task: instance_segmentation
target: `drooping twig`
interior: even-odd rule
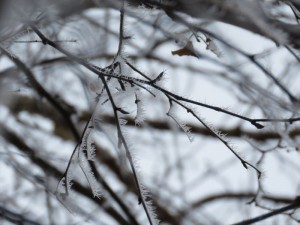
[[[254,169],[257,173],[258,177],[258,180],[261,176],[261,171],[258,169],[253,165],[245,160],[234,150],[230,144],[215,131],[200,118],[194,111],[178,101],[171,98],[170,97],[170,101],[174,101],[175,102],[183,108],[187,110],[187,112],[192,114],[194,118],[195,118],[207,129],[227,147],[240,161],[242,164],[244,168],[248,169],[248,165],[249,166]]]

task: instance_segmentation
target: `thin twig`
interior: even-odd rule
[[[241,222],[232,224],[233,225],[248,225],[256,223],[277,215],[289,210],[295,209],[300,207],[300,198],[298,197],[293,203],[287,206],[274,210],[273,211],[259,216],[248,220],[245,220]]]

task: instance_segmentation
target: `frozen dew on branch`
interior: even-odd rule
[[[96,132],[92,129],[89,134],[86,140],[88,141],[86,141],[87,153],[87,159],[91,161],[94,161],[95,160],[96,152],[96,147],[94,134],[95,136],[94,132]]]
[[[69,169],[65,175],[59,182],[55,192],[57,198],[66,208],[69,212],[74,213],[78,213],[81,211],[74,201],[75,196],[76,196],[74,191],[71,189],[73,184],[73,179],[75,178],[75,174],[73,172],[73,168],[71,167],[75,166],[75,164],[73,165],[71,164]]]
[[[172,105],[167,113],[167,117],[168,115],[182,130],[186,135],[191,143],[192,141],[193,143],[194,137],[191,132],[191,130],[192,128],[186,125],[176,114],[176,111],[175,113]]]
[[[84,152],[81,150],[79,150],[78,154],[79,156],[78,161],[79,159],[79,164],[90,186],[93,193],[94,197],[100,198],[101,196],[101,189],[100,185],[95,177],[94,173],[86,157]]]
[[[134,119],[135,123],[135,125],[139,126],[144,122],[145,118],[145,111],[144,106],[142,93],[140,91],[136,91],[135,95],[136,97],[135,103],[136,105],[136,115]]]
[[[151,195],[149,191],[143,186],[142,189],[142,197],[144,200],[147,210],[148,210],[150,219],[153,225],[159,225],[160,223],[160,221],[157,216],[155,207],[153,206],[153,202],[151,200],[147,200],[147,199],[151,199]]]
[[[139,194],[138,204],[143,206],[145,210],[147,217],[149,221],[153,225],[159,225],[160,221],[158,220],[155,208],[152,203],[151,198],[152,197],[150,192],[143,184],[143,179],[141,175],[141,167],[139,163],[139,160],[137,156],[137,153],[133,146],[135,146],[129,142],[131,139],[129,134],[126,132],[124,132],[124,138],[130,143],[127,143],[127,150],[130,156],[130,160],[129,161],[136,176],[135,178],[136,180],[136,184],[138,187],[139,191],[138,196]]]
[[[132,14],[131,11],[118,12],[116,8],[112,9],[110,7],[98,9],[91,8],[79,15],[75,16],[74,24],[77,25],[72,29],[80,27],[78,18],[87,21],[81,24],[92,25],[78,32],[82,37],[88,36],[82,51],[75,51],[80,54],[74,54],[75,50],[81,46],[68,50],[63,42],[62,44],[55,40],[56,35],[70,26],[69,22],[64,22],[64,18],[51,21],[62,24],[56,29],[57,24],[52,24],[47,28],[48,18],[45,23],[36,24],[37,32],[34,29],[30,30],[36,39],[41,32],[46,38],[40,38],[37,50],[40,48],[44,51],[41,57],[33,57],[28,60],[23,53],[20,57],[28,69],[36,73],[36,78],[44,77],[43,72],[55,65],[55,70],[49,69],[50,73],[57,70],[60,76],[68,68],[72,73],[78,69],[83,82],[82,83],[87,94],[87,101],[94,97],[90,109],[77,107],[74,114],[62,113],[62,118],[68,118],[69,115],[71,132],[76,133],[72,139],[72,145],[77,144],[68,166],[57,188],[57,197],[67,208],[74,211],[75,204],[81,207],[79,199],[70,198],[72,192],[78,191],[78,185],[84,184],[79,194],[92,192],[95,197],[101,197],[101,189],[108,193],[111,184],[112,196],[116,190],[116,197],[122,189],[121,201],[110,201],[109,195],[104,205],[98,199],[89,198],[90,206],[100,203],[97,208],[87,207],[84,210],[90,211],[90,209],[99,214],[99,212],[106,214],[102,223],[112,214],[113,221],[114,215],[120,215],[121,221],[126,220],[131,224],[130,218],[131,209],[127,200],[133,196],[138,211],[133,215],[133,221],[145,217],[145,212],[151,225],[159,224],[151,201],[149,200],[151,196],[142,183],[142,177],[139,175],[137,161],[131,145],[129,134],[137,132],[137,137],[132,139],[134,145],[142,144],[143,155],[147,154],[148,147],[153,152],[153,157],[146,158],[148,161],[141,165],[143,170],[151,166],[150,160],[156,158],[163,162],[163,166],[149,169],[150,172],[146,184],[152,182],[150,187],[166,184],[172,193],[174,190],[179,196],[174,199],[174,196],[164,196],[165,193],[157,189],[152,192],[155,193],[154,205],[157,205],[164,220],[165,214],[185,224],[185,219],[192,223],[194,218],[182,214],[183,210],[190,211],[195,199],[194,193],[184,193],[188,188],[190,177],[185,177],[185,173],[191,168],[186,167],[185,163],[191,163],[188,157],[194,157],[194,151],[188,151],[188,154],[181,154],[184,151],[186,152],[188,145],[182,146],[181,135],[179,141],[175,143],[179,154],[174,156],[169,154],[168,149],[173,144],[172,139],[167,138],[172,131],[166,122],[160,120],[160,115],[166,113],[177,130],[182,130],[191,142],[193,137],[191,129],[187,124],[190,118],[197,123],[190,126],[195,127],[195,131],[214,138],[232,151],[247,169],[249,165],[221,131],[226,129],[230,135],[237,139],[241,138],[242,134],[249,133],[244,127],[236,127],[235,124],[224,121],[213,120],[213,125],[198,117],[196,110],[189,107],[195,105],[195,109],[204,108],[218,111],[222,115],[225,114],[233,116],[236,120],[250,122],[258,128],[263,127],[254,120],[245,116],[243,117],[229,110],[226,111],[219,107],[193,100],[191,97],[186,97],[180,92],[185,85],[190,92],[197,91],[199,95],[207,91],[210,95],[215,94],[209,86],[203,88],[198,84],[202,82],[202,74],[204,78],[213,81],[219,91],[224,84],[231,91],[236,89],[234,97],[241,103],[237,108],[242,108],[248,104],[267,111],[268,107],[254,101],[263,102],[263,98],[270,98],[272,104],[277,104],[281,99],[271,99],[272,96],[264,95],[258,87],[265,88],[263,82],[252,87],[240,71],[245,68],[234,70],[235,64],[216,58],[212,53],[221,58],[222,54],[218,46],[220,42],[220,48],[226,44],[227,34],[218,34],[218,30],[212,25],[213,21],[221,21],[225,16],[230,16],[226,19],[236,20],[237,27],[239,22],[247,25],[248,21],[253,29],[268,38],[285,44],[285,36],[277,26],[265,20],[269,16],[260,10],[258,3],[263,1],[251,1],[228,0],[227,2],[222,0],[195,1],[149,1],[149,4],[163,4],[168,7],[177,7],[179,5],[186,9],[183,12],[179,7],[173,10],[171,9],[167,13],[164,8],[157,6],[156,11],[161,11],[159,16],[167,18],[171,26],[161,26],[160,17],[143,15],[148,12],[147,1],[141,1],[145,7],[140,19],[137,14]],[[124,25],[122,25],[122,13],[126,14],[125,26],[134,26],[135,41],[129,35],[122,33],[122,26],[124,31]],[[151,112],[154,116],[148,126],[156,132],[146,132],[145,127],[137,127],[144,122],[147,112],[147,117]],[[289,132],[282,133],[280,141],[284,141],[291,147],[295,141]],[[245,58],[251,63],[259,63],[258,54],[252,55],[245,54]],[[164,68],[171,68],[171,82],[162,83],[165,80]],[[241,49],[241,52],[245,49],[237,47],[239,43],[234,43],[223,50],[227,52]],[[129,56],[124,55],[124,43],[128,41],[127,46],[133,61],[129,63]],[[94,40],[99,48],[105,41],[105,51],[98,51],[92,48]],[[199,8],[200,11],[206,11],[205,16],[198,11],[194,4],[210,5],[209,8]],[[289,76],[279,77],[279,82],[293,82]],[[132,175],[131,180],[137,182],[128,184],[122,175]],[[79,177],[76,169],[85,175],[84,181],[76,183]],[[54,96],[54,103],[56,99],[55,93],[46,84],[45,90],[49,91],[49,96]],[[197,23],[189,23],[189,17],[199,13],[199,18],[193,18]],[[244,93],[241,86],[244,85],[252,89],[250,94]],[[66,86],[62,87],[62,92],[67,92],[71,96],[74,92]],[[174,39],[178,47],[172,52],[175,57],[170,57],[171,46],[174,45]],[[197,168],[198,164],[203,165],[204,176],[208,177],[205,171],[208,168],[195,158]],[[105,168],[103,178],[108,180],[108,188],[101,178],[102,168]],[[278,107],[278,110],[273,110],[276,115],[283,108],[287,111],[290,106]],[[160,204],[158,197],[175,204]],[[180,180],[175,186],[173,182],[173,174],[177,181],[177,173]],[[181,76],[178,81],[178,74],[195,74],[196,76]],[[211,164],[216,167],[215,174],[218,175],[221,166]],[[199,52],[198,47],[206,46],[207,51]],[[93,32],[102,30],[105,35],[101,36]],[[67,61],[72,61],[67,67],[61,68]],[[12,67],[13,70],[21,70],[17,64]],[[27,78],[25,86],[33,87]],[[245,100],[243,103],[241,96],[236,96],[241,91]],[[35,56],[28,47],[28,56]],[[227,101],[227,96],[222,96],[221,101]],[[34,95],[45,98],[37,89],[38,95]],[[194,10],[195,14],[189,15],[189,10]],[[197,85],[197,90],[192,90],[192,85]],[[82,112],[83,117],[73,116]],[[88,123],[84,129],[83,134],[80,133],[88,120]],[[131,171],[125,171],[124,168],[131,167]],[[49,115],[56,125],[57,120]],[[272,92],[273,88],[270,83],[270,90],[265,90]],[[53,76],[45,76],[45,81]],[[168,112],[168,99],[171,106]],[[53,132],[56,138],[61,136]],[[98,171],[95,165],[101,166]],[[175,16],[184,20],[176,20]],[[121,21],[118,27],[116,21]],[[211,35],[205,33],[205,28]],[[102,68],[92,64],[102,65]],[[222,154],[218,159],[223,160]],[[154,167],[158,163],[154,160]],[[126,127],[127,119],[130,121]],[[186,110],[182,115],[181,110]],[[205,10],[213,7],[213,10]],[[95,52],[95,55],[87,54]],[[263,115],[270,119],[269,115]],[[139,8],[135,9],[138,14]],[[94,12],[98,17],[93,16]],[[186,17],[179,14],[186,14]],[[212,68],[215,64],[217,68]],[[141,69],[137,69],[140,64]],[[131,2],[140,2],[133,0]],[[63,81],[59,79],[56,82]],[[255,97],[261,96],[261,99]],[[220,130],[214,127],[216,125]],[[71,200],[75,203],[73,206]],[[124,207],[121,204],[124,201]]]
[[[88,160],[93,161],[95,160],[96,152],[95,135],[94,127],[92,125],[91,127],[87,127],[87,129],[84,134],[82,140],[81,144],[80,145],[79,151],[86,152]],[[92,124],[90,121],[89,124]]]
[[[77,155],[78,154],[74,154],[71,158],[69,162],[69,166],[64,176],[60,181],[57,187],[56,192],[58,198],[62,201],[67,200],[65,199],[69,198],[72,193],[71,189],[75,178],[76,176],[75,172],[77,165],[78,160]]]
[[[70,196],[71,190],[66,186],[68,186],[65,182],[65,177],[62,179],[61,179],[57,187],[56,194],[57,199],[65,206],[68,211],[72,213],[76,213],[77,206],[74,204]]]

